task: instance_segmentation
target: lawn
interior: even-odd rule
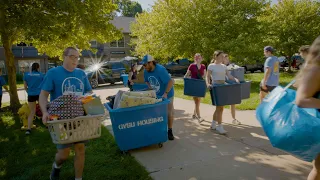
[[[252,73],[250,74],[245,74],[245,80],[247,81],[251,81],[251,91],[250,98],[248,99],[242,100],[242,104],[236,105],[236,108],[240,110],[255,110],[259,104],[259,89],[260,81],[261,81],[263,77],[263,73]],[[181,79],[175,81],[175,97],[192,100],[192,97],[188,96],[185,96],[183,92],[184,90],[183,80]],[[295,76],[295,73],[281,73],[280,76],[280,83],[281,85],[285,85],[292,81]],[[202,102],[208,104],[212,104],[210,94],[211,93],[207,92],[206,97],[202,99]]]
[[[0,179],[13,179],[18,180],[41,179],[48,179],[56,150],[55,146],[52,142],[49,133],[45,127],[38,122],[35,123],[39,126],[33,131],[31,136],[26,136],[23,131],[20,130],[21,125],[19,117],[15,116],[10,112],[1,112],[0,117]],[[89,142],[86,151],[86,157],[84,173],[83,179],[92,179],[129,180],[131,179],[152,180],[145,168],[138,163],[132,156],[126,155],[122,155],[113,138],[106,128],[102,127],[102,135],[99,139],[93,140]],[[74,179],[73,158],[75,152],[71,152],[71,155],[68,161],[63,165],[61,173],[61,179]]]

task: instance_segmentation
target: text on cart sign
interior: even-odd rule
[[[123,124],[118,125],[118,128],[121,130],[135,127],[136,125],[138,126],[142,126],[146,125],[153,124],[165,121],[163,119],[163,117],[158,117],[156,118],[151,118],[146,120],[142,120],[135,122],[130,122]]]

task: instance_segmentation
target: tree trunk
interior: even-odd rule
[[[15,114],[21,106],[20,101],[18,95],[16,83],[16,69],[14,60],[14,56],[12,52],[12,43],[9,37],[4,37],[4,35],[1,37],[5,52],[5,56],[6,58],[5,62],[8,75],[8,80],[10,95],[10,107]]]

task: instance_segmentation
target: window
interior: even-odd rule
[[[98,44],[96,40],[92,40],[91,43],[91,47],[98,47]]]
[[[18,63],[18,72],[24,74],[22,73],[29,72],[31,71],[31,67],[33,63],[38,63],[40,66],[40,60],[19,60]]]
[[[5,67],[6,67],[5,64],[4,60],[0,60],[0,69],[2,70],[2,74],[5,75],[7,74],[7,71]]]
[[[125,47],[125,41],[123,37],[122,39],[121,39],[117,41],[113,41],[110,43],[110,47],[115,47],[113,48],[120,47]]]

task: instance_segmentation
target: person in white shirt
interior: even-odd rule
[[[235,105],[230,105],[231,109],[231,114],[233,119],[232,123],[236,125],[240,125],[242,123],[238,120],[237,120],[235,116],[236,116],[236,110]],[[234,67],[235,65],[234,63],[230,63],[229,55],[225,53],[224,56],[224,60],[223,65],[224,63],[227,67],[228,68],[230,66]]]
[[[224,52],[222,51],[215,51],[213,55],[213,59],[212,62],[208,67],[206,82],[209,89],[210,88],[211,90],[212,85],[217,84],[225,84],[226,82],[226,76],[231,80],[233,80],[239,83],[239,80],[235,78],[228,72],[227,67],[227,66],[223,64],[224,60]],[[216,131],[220,134],[225,134],[228,132],[223,128],[222,123],[222,117],[224,106],[216,106],[216,109],[213,115],[213,120],[211,125],[211,129],[214,130],[218,130]]]

